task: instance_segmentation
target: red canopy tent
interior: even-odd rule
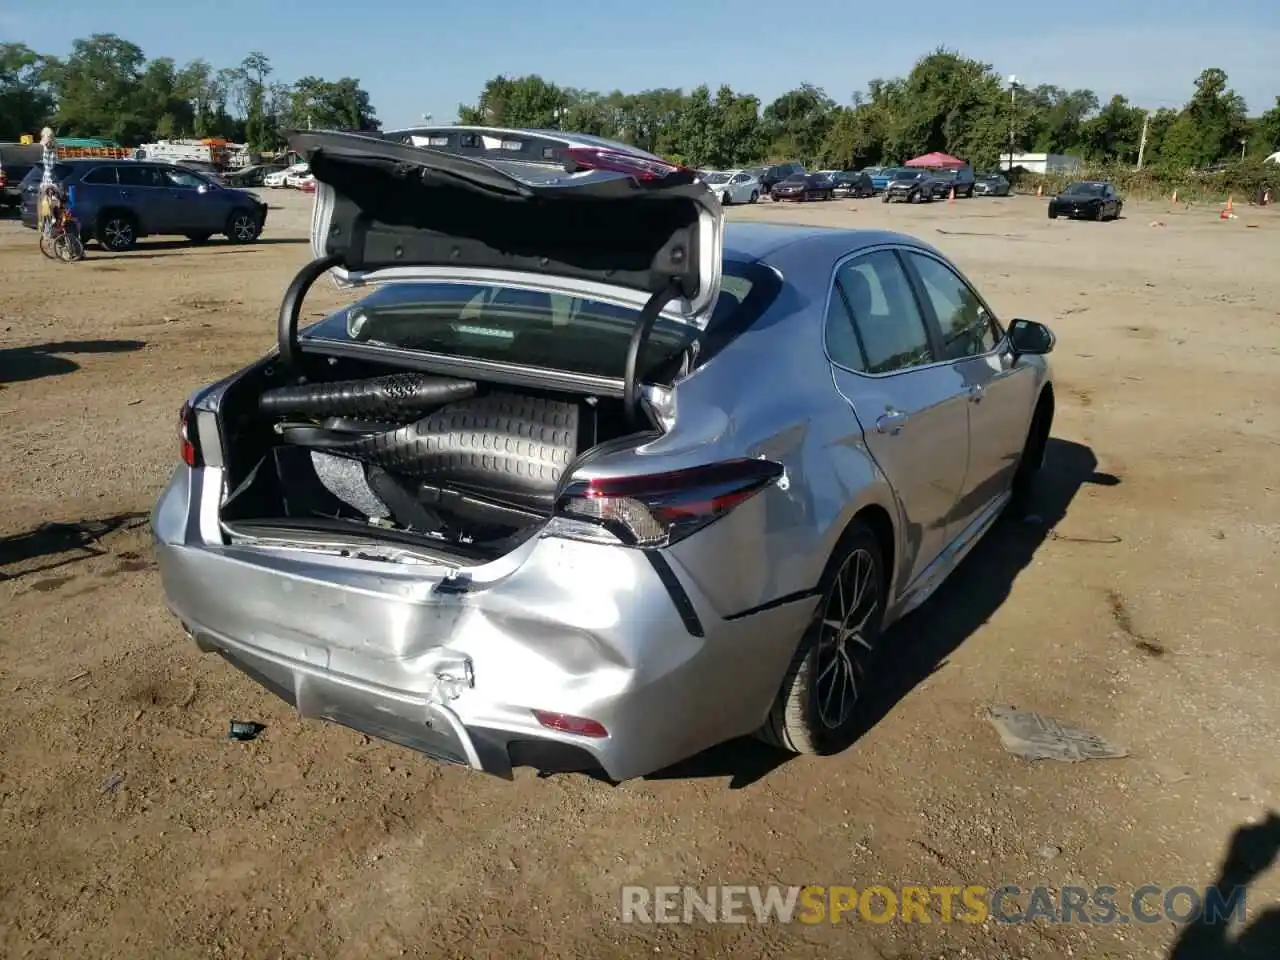
[[[909,168],[959,168],[965,166],[965,162],[957,158],[941,152],[932,152],[907,161],[904,165]]]

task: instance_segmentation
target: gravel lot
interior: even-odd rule
[[[1166,958],[1178,931],[1173,923],[1105,927],[997,924],[627,925],[618,922],[621,884],[1085,884],[1211,884],[1235,832],[1280,806],[1280,583],[1280,212],[1240,207],[1238,220],[1219,221],[1216,208],[1129,204],[1118,223],[1049,222],[1035,199],[974,200],[918,207],[858,201],[732,209],[730,217],[898,228],[925,238],[956,259],[1004,317],[1038,318],[1055,328],[1059,410],[1037,524],[1009,523],[987,538],[943,591],[891,636],[897,652],[880,694],[881,721],[840,757],[784,761],[754,744],[729,744],[665,774],[615,787],[574,776],[540,779],[523,770],[513,784],[445,767],[337,727],[305,721],[217,659],[199,655],[163,608],[145,519],[176,458],[175,416],[186,393],[269,350],[284,284],[306,258],[307,198],[276,191],[264,240],[252,247],[163,241],[65,266],[41,258],[32,231],[0,222],[0,903],[0,957],[594,957],[728,953],[748,957]],[[1026,763],[1005,752],[985,713],[998,702],[1046,712],[1126,745],[1128,758],[1076,764]],[[1280,898],[1280,868],[1254,879],[1248,902],[1252,917]],[[261,739],[244,745],[224,739],[229,718],[266,723]],[[314,315],[340,302],[328,289],[308,301]],[[1272,831],[1253,851],[1274,855],[1280,840]]]

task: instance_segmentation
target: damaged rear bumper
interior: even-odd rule
[[[503,558],[456,575],[444,565],[396,563],[294,549],[212,543],[200,472],[180,468],[155,509],[153,528],[167,604],[204,651],[214,651],[308,716],[327,719],[446,761],[508,778],[517,765],[551,771],[598,769],[615,781],[643,775],[761,726],[816,600],[808,598],[728,620],[672,559],[658,564],[644,551],[551,537],[534,538]],[[543,726],[535,711],[596,720],[608,735],[588,737]]]

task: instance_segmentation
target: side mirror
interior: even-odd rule
[[[1014,319],[1009,327],[1008,336],[1010,344],[1015,355],[1042,355],[1051,353],[1057,340],[1049,327],[1035,321],[1024,319]]]

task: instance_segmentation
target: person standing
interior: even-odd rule
[[[39,225],[41,233],[46,234],[51,232],[56,221],[58,194],[54,173],[57,157],[56,139],[52,128],[46,126],[41,130],[42,164],[42,175],[39,196]]]

